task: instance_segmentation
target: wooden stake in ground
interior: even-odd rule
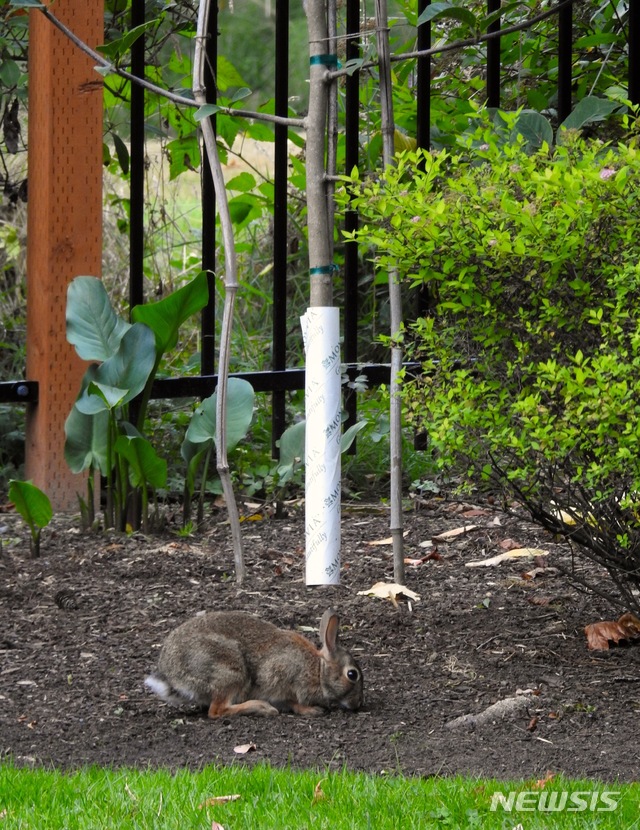
[[[227,384],[229,372],[231,333],[236,293],[238,288],[237,267],[234,236],[223,173],[218,154],[216,140],[210,116],[201,120],[205,149],[211,169],[224,243],[225,257],[225,296],[219,358],[216,417],[216,446],[217,468],[221,481],[232,534],[236,581],[242,584],[246,574],[242,539],[238,510],[230,474],[227,453]],[[209,15],[210,0],[202,0],[199,9],[193,69],[193,89],[196,102],[202,106],[207,103],[204,81],[206,33]]]
[[[402,305],[401,290],[397,273],[394,269],[389,271],[389,284],[391,352],[390,405],[390,504],[391,510],[390,529],[393,542],[394,580],[401,585],[404,581],[404,555],[402,501],[402,408],[399,378],[403,359],[402,338]],[[383,159],[385,168],[393,164],[394,150],[394,117],[393,110],[387,0],[376,0],[376,27],[381,109],[381,124],[383,143]]]

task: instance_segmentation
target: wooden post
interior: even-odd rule
[[[102,231],[102,78],[93,70],[93,62],[50,23],[39,11],[30,11],[29,76],[27,298],[27,378],[39,382],[39,402],[28,407],[26,434],[26,477],[48,494],[55,511],[73,510],[78,506],[77,493],[87,496],[84,477],[71,474],[64,459],[64,423],[74,403],[86,367],[66,340],[65,319],[67,285],[76,275],[101,275]],[[55,0],[55,15],[92,48],[103,42],[103,0]]]

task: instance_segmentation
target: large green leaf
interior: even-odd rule
[[[143,323],[151,329],[155,336],[157,353],[161,355],[167,350],[175,347],[178,341],[179,328],[187,319],[201,310],[206,304],[208,300],[208,288],[207,273],[203,271],[199,274],[188,284],[159,301],[134,307],[131,318],[136,322]]]
[[[91,414],[115,409],[125,403],[129,392],[129,389],[93,381],[87,387],[86,396],[79,398],[75,405],[82,414]]]
[[[229,378],[227,389],[227,451],[231,451],[246,435],[252,420],[255,395],[251,384],[241,378]],[[194,413],[186,433],[187,440],[194,444],[200,444],[211,439],[215,440],[217,392],[214,392],[211,396],[203,401]]]
[[[120,435],[115,444],[115,451],[129,462],[129,477],[132,487],[140,487],[145,483],[156,489],[165,487],[167,479],[167,463],[165,459],[160,458],[148,440],[140,436]]]
[[[53,513],[50,501],[47,495],[36,486],[31,483],[17,480],[11,480],[8,493],[10,501],[15,505],[17,511],[26,522],[32,531],[36,528],[42,529],[48,525],[52,517]]]
[[[73,345],[81,358],[87,360],[105,361],[115,354],[125,333],[131,328],[130,324],[118,316],[113,309],[109,298],[101,280],[91,276],[78,276],[71,282],[68,289],[66,315],[67,340]]]
[[[465,24],[474,29],[478,29],[478,20],[474,14],[468,9],[461,6],[456,6],[449,2],[434,2],[427,6],[417,20],[417,26],[429,21],[445,17],[457,20]]]
[[[106,410],[90,415],[81,412],[75,405],[65,423],[65,431],[66,439],[64,449],[65,460],[73,473],[79,473],[91,467],[98,468],[103,476],[108,473],[107,457],[107,444],[108,414]]]
[[[277,470],[280,481],[283,484],[290,480],[296,468],[303,466],[305,462],[305,447],[306,421],[303,420],[288,427],[283,433],[279,440],[278,445],[280,452],[280,458]]]
[[[548,120],[540,113],[533,110],[522,110],[518,116],[517,120],[513,128],[511,138],[515,139],[517,135],[521,135],[527,143],[528,147],[532,150],[539,149],[545,141],[550,148],[553,144],[553,130]]]
[[[205,442],[194,443],[190,441],[185,437],[181,449],[181,455],[187,465],[185,476],[185,481],[189,497],[193,496],[195,490],[196,478],[199,467],[210,447],[213,442],[213,438]]]
[[[618,102],[593,96],[585,96],[576,106],[567,118],[560,125],[560,129],[579,129],[589,124],[603,120],[620,106]]]
[[[135,323],[123,336],[116,354],[97,367],[91,367],[84,376],[90,381],[77,400],[76,406],[83,414],[91,414],[125,404],[142,392],[155,363],[155,338],[152,330],[142,323]]]
[[[174,180],[178,176],[188,170],[194,171],[199,167],[201,158],[200,151],[200,145],[197,136],[193,135],[191,136],[179,137],[168,143],[166,147],[170,163],[170,180]]]

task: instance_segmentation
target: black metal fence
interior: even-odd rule
[[[273,436],[275,441],[285,428],[285,405],[287,392],[304,388],[304,369],[287,367],[287,270],[288,248],[288,132],[286,126],[275,125],[273,248],[273,302],[272,365],[270,371],[241,373],[237,375],[248,380],[257,392],[267,392],[273,395]],[[205,156],[202,171],[202,215],[203,227],[202,268],[210,274],[209,305],[203,310],[201,326],[201,362],[200,375],[156,380],[153,389],[153,398],[205,397],[214,391],[217,380],[215,362],[215,305],[214,274],[216,266],[215,197],[210,171]],[[131,95],[130,300],[131,306],[144,302],[144,166],[145,162],[144,89],[134,85]],[[350,376],[364,375],[372,386],[389,381],[389,366],[382,364],[358,365],[359,263],[357,243],[349,241],[344,250],[343,358]],[[563,0],[548,11],[556,16],[558,52],[557,94],[558,122],[563,121],[572,109],[573,61],[573,10],[580,0]],[[275,0],[275,114],[287,117],[289,109],[289,0]],[[358,71],[345,78],[344,109],[345,168],[348,172],[359,163],[360,100]],[[430,143],[431,111],[431,55],[427,54],[417,59],[415,95],[417,107],[417,146],[428,150]],[[640,103],[640,0],[628,0],[627,36],[628,50],[628,97],[634,103]],[[486,40],[486,101],[490,107],[499,107],[501,98],[501,62],[500,40],[502,32],[499,17],[490,27]],[[358,58],[360,53],[360,0],[346,0],[346,61]],[[37,402],[38,380],[0,383],[0,402]],[[140,37],[132,47],[132,69],[135,75],[144,75],[144,40]],[[214,13],[211,20],[208,42],[208,64],[214,68],[217,60],[217,17]],[[417,50],[428,52],[431,47],[431,22],[418,26]],[[144,0],[134,0],[132,26],[144,23]],[[348,395],[346,403],[351,421],[356,417],[356,395]],[[346,230],[357,229],[358,216],[349,211],[345,218]],[[502,0],[487,0],[487,13],[498,12]],[[419,15],[429,6],[430,0],[417,0]],[[215,90],[211,74],[205,81],[208,90]]]

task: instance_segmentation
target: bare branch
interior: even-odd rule
[[[70,29],[51,13],[47,7],[40,7],[40,11],[55,27],[69,39],[82,51],[94,60],[102,69],[143,87],[153,93],[165,98],[173,103],[190,107],[199,107],[200,105],[192,98],[171,92],[129,72],[118,67],[85,43]],[[219,106],[217,111],[223,114],[238,117],[259,120],[280,125],[303,128],[307,125],[304,118],[291,118],[270,114]]]
[[[220,476],[232,534],[236,581],[242,584],[246,574],[244,555],[238,510],[230,475],[227,454],[227,392],[229,369],[231,333],[236,294],[238,289],[237,266],[234,235],[223,172],[218,153],[216,138],[210,116],[201,121],[205,148],[211,169],[224,243],[225,259],[225,295],[220,350],[216,407],[216,445],[217,469]],[[206,103],[206,91],[204,80],[206,31],[209,17],[210,0],[201,0],[198,17],[198,28],[193,70],[193,89],[196,102],[201,105]],[[203,228],[204,234],[209,229]]]

